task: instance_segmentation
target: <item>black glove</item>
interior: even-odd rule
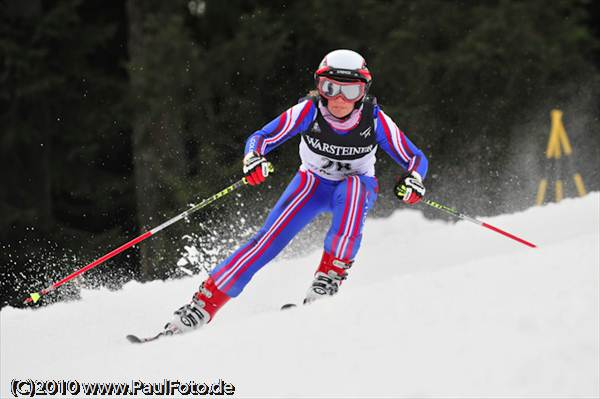
[[[413,171],[401,177],[395,187],[394,191],[397,197],[404,202],[408,204],[415,204],[419,202],[425,194],[426,190],[424,185],[420,176],[417,172]]]

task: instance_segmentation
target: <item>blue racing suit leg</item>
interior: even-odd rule
[[[211,276],[219,290],[232,297],[237,297],[255,273],[276,256],[303,227],[311,221],[321,212],[328,210],[329,196],[327,190],[320,190],[320,178],[311,172],[301,170],[295,176],[269,215],[264,225],[254,237],[211,271]]]
[[[331,203],[331,209],[333,214],[332,223],[325,239],[325,251],[331,254],[336,258],[346,261],[352,261],[356,255],[360,246],[365,218],[368,212],[373,206],[377,198],[378,182],[375,177],[363,176],[350,176],[336,186]]]

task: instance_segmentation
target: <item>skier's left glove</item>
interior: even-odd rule
[[[255,152],[250,152],[243,158],[243,172],[248,183],[253,186],[263,183],[268,176],[270,171],[270,165],[265,157],[261,156]]]
[[[425,194],[425,187],[420,176],[417,172],[413,171],[401,177],[395,187],[394,191],[397,197],[404,202],[408,204],[415,204],[419,202]]]

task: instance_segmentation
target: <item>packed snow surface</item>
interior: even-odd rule
[[[301,301],[320,258],[320,253],[290,260],[275,261],[263,268],[240,296],[227,304],[211,324],[201,331],[135,346],[124,339],[127,333],[149,335],[159,330],[175,309],[187,302],[200,282],[199,276],[168,282],[129,283],[121,291],[95,290],[83,291],[81,300],[34,309],[5,308],[1,312],[1,398],[9,398],[12,379],[71,380],[94,382],[159,382],[167,379],[213,383],[221,379],[235,386],[235,397],[544,397],[599,397],[599,313],[600,195],[595,193],[583,197],[484,220],[538,244],[535,250],[469,222],[449,223],[424,219],[418,210],[400,210],[385,220],[368,219],[361,251],[338,296],[307,306],[281,312],[281,304]]]

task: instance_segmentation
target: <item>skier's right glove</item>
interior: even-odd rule
[[[425,190],[426,191],[421,178],[419,174],[413,171],[412,172],[401,177],[395,187],[394,191],[397,197],[404,202],[411,205],[419,202],[425,194]]]
[[[270,171],[270,165],[265,157],[261,156],[255,152],[250,152],[243,158],[243,172],[248,183],[253,186],[263,183],[268,176]]]

